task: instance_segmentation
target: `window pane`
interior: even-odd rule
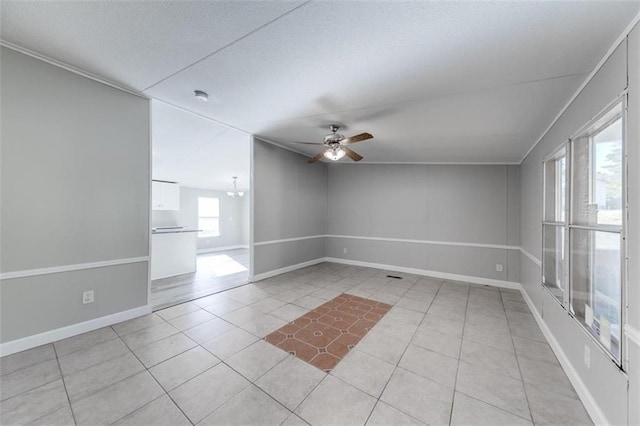
[[[613,225],[622,226],[622,198],[623,194],[622,181],[623,158],[622,151],[622,140],[623,130],[620,105],[613,109],[597,122],[581,136],[573,141],[572,149],[573,155],[573,184],[572,188],[573,210],[573,223],[583,225]]]
[[[594,166],[595,184],[593,201],[597,206],[597,224],[622,225],[622,168],[623,164],[622,149],[622,119],[620,118],[593,137],[594,148]]]
[[[571,232],[571,307],[574,314],[618,361],[620,358],[621,288],[621,237],[619,233],[595,231],[573,228]]]
[[[566,269],[565,238],[565,230],[564,226],[543,225],[543,285],[551,291],[562,304],[565,286]]]
[[[204,218],[200,217],[198,221],[198,228],[203,231],[197,235],[202,238],[207,237],[220,236],[219,227],[219,218]]]
[[[198,217],[219,217],[219,200],[216,198],[202,197],[198,197]]]
[[[545,162],[545,221],[552,222],[564,222],[566,213],[566,149],[562,149],[552,158]]]

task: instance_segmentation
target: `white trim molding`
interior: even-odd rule
[[[152,99],[141,92],[123,85],[86,71],[71,65],[62,62],[37,52],[25,48],[10,42],[0,39],[0,46],[2,46],[15,51],[42,61],[54,66],[108,86],[147,100]]]
[[[269,144],[305,157],[305,158],[309,158],[312,156],[300,150],[298,150],[293,147],[284,144],[279,142],[274,141],[258,135],[253,135],[255,140]],[[319,161],[323,164],[326,164],[322,161]]]
[[[131,319],[152,313],[152,305],[144,305],[139,307],[109,315],[78,323],[18,339],[6,342],[0,344],[0,356],[5,356],[50,343],[108,326]]]
[[[538,325],[561,365],[565,373],[573,386],[591,418],[596,425],[606,425],[611,424],[607,419],[604,413],[601,409],[583,381],[582,380],[567,356],[537,310],[533,302],[525,290],[521,288],[521,293],[526,303],[534,317]]]
[[[197,254],[201,254],[208,253],[224,251],[240,249],[249,249],[249,245],[232,245],[230,246],[215,247],[209,248],[205,248],[199,249],[197,250]]]
[[[506,281],[473,276],[464,275],[435,271],[413,268],[368,262],[337,258],[327,257],[324,261],[329,262],[372,268],[412,274],[455,281],[461,281],[483,285],[487,285],[504,288],[520,290],[521,286],[519,282]]]
[[[255,275],[250,277],[248,281],[253,282],[259,281],[289,272],[322,263],[326,261],[326,258],[323,257],[285,267]]]
[[[366,267],[383,270],[407,273],[456,281],[461,281],[478,284],[512,289],[521,290],[521,285],[517,282],[507,281],[464,275],[434,271],[391,265],[337,258],[327,257],[323,257],[278,269],[255,275],[249,279],[252,282],[263,280],[275,276],[324,262],[329,262],[349,265]]]
[[[444,241],[428,240],[408,239],[381,237],[358,236],[348,235],[325,234],[323,235],[317,235],[291,238],[275,240],[256,242],[253,243],[254,246],[260,246],[298,241],[310,239],[325,238],[332,238],[353,239],[377,241],[397,242],[404,243],[454,246],[463,247],[484,248],[508,250],[524,250],[518,246],[495,244],[482,243],[464,242]]]
[[[523,248],[521,247],[519,247],[520,252],[524,255],[535,264],[539,267],[543,266],[542,265],[542,262],[532,254]]]
[[[298,241],[312,239],[325,238],[328,236],[326,235],[314,235],[312,236],[308,236],[298,237],[283,239],[266,241],[258,242],[254,242],[253,245],[254,247],[267,245],[278,244],[282,243]]]
[[[50,267],[35,269],[0,273],[0,280],[5,280],[33,276],[51,274],[68,272],[89,269],[106,267],[136,263],[149,261],[149,256],[144,256],[140,257],[120,259],[85,263]]]
[[[624,328],[625,336],[626,336],[628,340],[633,342],[637,345],[640,346],[640,330],[639,330],[632,326],[628,324],[626,324]]]
[[[640,21],[640,13],[638,13],[630,22],[628,26],[623,31],[611,46],[605,55],[586,78],[573,95],[555,117],[537,140],[529,149],[520,161],[521,165],[529,155],[542,140],[580,94],[600,70],[622,42],[627,38],[629,34]]]
[[[476,243],[462,242],[444,241],[426,240],[404,239],[397,238],[377,237],[360,236],[340,235],[334,235],[330,234],[325,237],[332,238],[355,239],[393,242],[410,243],[416,244],[439,245],[481,248],[501,249],[508,250],[519,250],[519,246],[502,245],[498,244]]]

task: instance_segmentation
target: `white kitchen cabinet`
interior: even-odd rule
[[[197,232],[189,231],[191,232],[174,232],[152,233],[152,239],[151,262],[151,278],[152,280],[184,274],[196,272],[197,246]]]
[[[152,183],[152,210],[180,210],[180,186],[176,183],[172,183],[153,180]]]

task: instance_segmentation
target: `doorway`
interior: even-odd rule
[[[152,104],[152,185],[150,247],[151,264],[150,271],[149,304],[156,310],[193,300],[249,283],[250,273],[250,175],[251,137],[247,134],[170,105],[154,100]]]

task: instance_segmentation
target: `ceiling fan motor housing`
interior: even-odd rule
[[[338,144],[341,140],[345,139],[344,135],[337,133],[339,129],[339,126],[333,123],[330,127],[332,133],[325,136],[324,141],[325,144],[330,145]]]

